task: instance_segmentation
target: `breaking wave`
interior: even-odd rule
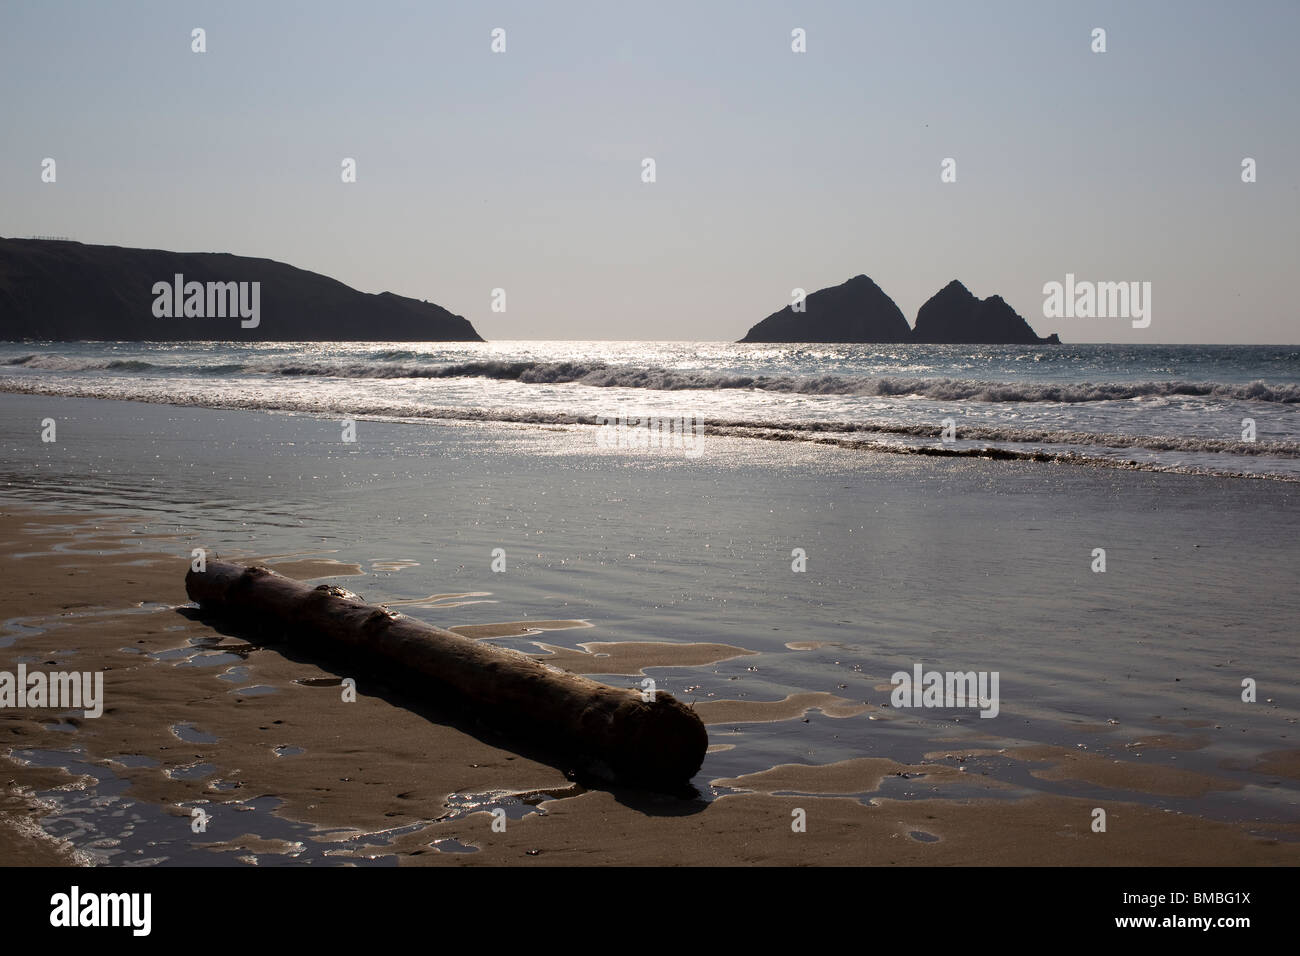
[[[154,363],[137,360],[86,360],[54,355],[46,356],[32,354],[8,360],[3,364],[12,367],[21,367],[53,371],[93,371],[98,370],[121,371],[147,371],[159,368]]]
[[[267,361],[214,364],[186,363],[170,364],[133,360],[80,359],[54,355],[28,355],[8,360],[6,366],[48,371],[138,373],[198,375],[261,375],[290,378],[328,377],[346,379],[446,379],[481,378],[530,384],[573,384],[594,387],[672,391],[695,390],[753,390],[815,396],[915,397],[943,401],[974,401],[990,403],[1054,403],[1069,404],[1171,397],[1187,397],[1300,405],[1300,385],[1289,384],[1164,381],[1073,383],[994,382],[954,378],[878,377],[829,374],[812,376],[749,374],[630,366],[597,362],[476,361],[446,364],[411,364],[413,353],[395,350],[379,353],[370,360],[344,363]]]
[[[1233,456],[1300,459],[1300,440],[1239,441],[1192,436],[1164,436],[962,423],[958,436],[960,446],[933,447],[940,439],[940,428],[934,423],[916,424],[885,420],[845,421],[812,421],[718,418],[696,423],[699,434],[784,441],[795,440],[918,454],[989,456],[1041,460],[1096,460],[1109,450],[1134,449],[1160,452],[1205,453]],[[192,406],[267,411],[347,414],[393,420],[495,423],[560,426],[598,426],[609,420],[607,415],[494,407],[443,407],[369,399],[354,395],[327,400],[316,394],[299,397],[283,395],[204,395],[169,389],[123,394],[107,384],[27,382],[0,379],[0,392],[61,395],[66,397],[121,399]],[[972,448],[972,442],[1027,446],[1022,448]],[[1046,451],[1032,446],[1052,446],[1066,451]],[[1159,464],[1141,466],[1164,470]]]
[[[948,378],[867,377],[834,375],[808,376],[778,376],[684,371],[661,368],[574,362],[478,361],[443,365],[364,363],[330,364],[274,363],[265,370],[276,375],[295,377],[318,376],[367,379],[423,378],[441,379],[478,377],[532,384],[577,384],[595,387],[634,388],[669,391],[733,389],[752,389],[808,395],[852,395],[890,397],[912,396],[947,401],[1080,403],[1178,396],[1293,404],[1300,403],[1300,385],[1270,385],[1261,381],[1244,384],[1172,381],[1061,384],[999,383]]]

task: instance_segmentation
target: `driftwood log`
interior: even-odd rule
[[[312,587],[263,568],[208,561],[205,571],[187,573],[186,592],[205,612],[232,618],[306,642],[321,642],[332,657],[390,668],[396,664],[411,685],[428,692],[434,705],[450,705],[507,734],[525,737],[552,751],[578,760],[582,768],[617,782],[665,790],[681,789],[699,770],[709,741],[700,716],[667,693],[655,692],[648,702],[639,691],[611,687],[584,677],[560,671],[519,652],[476,641],[361,600],[357,595],[332,585]]]

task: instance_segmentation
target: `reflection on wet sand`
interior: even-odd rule
[[[393,600],[385,602],[380,602],[380,606],[392,608],[402,606],[436,609],[457,607],[469,604],[486,603],[496,603],[472,599],[488,597],[493,592],[471,591],[473,592],[436,593],[423,598]]]
[[[590,622],[583,620],[532,620],[469,625],[460,625],[452,626],[447,629],[462,636],[477,640],[527,636],[547,631],[593,627]]]
[[[535,642],[543,653],[535,655],[549,665],[578,674],[636,675],[651,667],[687,667],[708,665],[757,652],[730,645],[711,643],[675,643],[647,641],[643,642],[593,642],[580,644],[578,650]]]
[[[288,577],[303,581],[334,577],[359,576],[364,573],[360,565],[353,563],[346,563],[326,558],[306,558],[297,560],[271,563],[267,565],[277,573]]]

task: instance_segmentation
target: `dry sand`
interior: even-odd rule
[[[137,535],[128,520],[14,511],[0,512],[0,623],[0,667],[104,672],[104,716],[94,719],[48,711],[0,709],[0,860],[7,864],[85,864],[118,844],[106,833],[97,856],[45,835],[41,825],[62,788],[96,788],[87,776],[29,764],[21,752],[82,750],[77,760],[123,780],[131,797],[160,809],[158,858],[171,857],[170,845],[229,855],[251,864],[303,853],[306,842],[322,843],[337,862],[392,855],[402,864],[1173,864],[1295,864],[1300,862],[1300,826],[1270,825],[1253,834],[1249,825],[1212,821],[1118,799],[1106,801],[1107,832],[1090,830],[1096,800],[1036,792],[963,770],[942,750],[911,766],[872,756],[820,766],[785,765],[714,782],[722,796],[709,802],[622,791],[585,790],[537,755],[519,751],[485,731],[444,722],[412,700],[359,680],[355,703],[344,702],[340,677],[297,652],[256,646],[182,614],[189,542]],[[1078,781],[1119,792],[1192,795],[1238,787],[1235,781],[1049,747],[982,752],[980,757],[1028,767],[1027,780]],[[593,643],[579,651],[540,644],[546,662],[588,673],[635,674],[652,665],[703,666],[751,652],[728,644]],[[776,701],[712,701],[698,705],[707,722],[794,721],[813,709],[850,719],[866,705],[811,691]],[[482,626],[473,636],[520,635],[587,622],[541,621]],[[329,560],[279,564],[307,576],[351,574],[358,565]],[[1296,778],[1297,751],[1278,751],[1260,762],[1257,772]],[[276,797],[275,818],[310,826],[308,838],[273,833],[264,797]],[[191,810],[198,805],[211,817],[206,833],[192,833]],[[1151,748],[1194,747],[1175,735],[1141,742]],[[505,833],[492,829],[494,807],[507,811]],[[891,781],[915,785],[915,798],[901,799]],[[802,815],[806,831],[791,826]]]

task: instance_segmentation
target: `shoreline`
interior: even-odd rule
[[[1186,382],[1180,380],[1095,382],[1033,377],[1004,381],[945,377],[915,378],[877,362],[871,373],[816,375],[803,363],[798,374],[731,373],[712,356],[696,371],[675,370],[678,365],[646,368],[622,364],[636,354],[615,350],[623,360],[540,361],[555,342],[511,356],[490,350],[474,362],[461,349],[350,351],[341,342],[313,363],[268,346],[276,361],[245,349],[212,355],[217,345],[185,351],[175,365],[138,343],[79,358],[93,344],[71,343],[74,357],[51,356],[29,369],[24,363],[42,356],[20,355],[1,366],[0,393],[19,396],[160,404],[180,408],[302,414],[387,422],[458,424],[483,427],[596,428],[613,417],[650,415],[687,421],[692,437],[796,442],[905,455],[1053,462],[1138,471],[1300,482],[1300,446],[1292,437],[1297,384]],[[1187,402],[1202,422],[1189,425]],[[761,369],[775,361],[769,357],[755,363]]]

